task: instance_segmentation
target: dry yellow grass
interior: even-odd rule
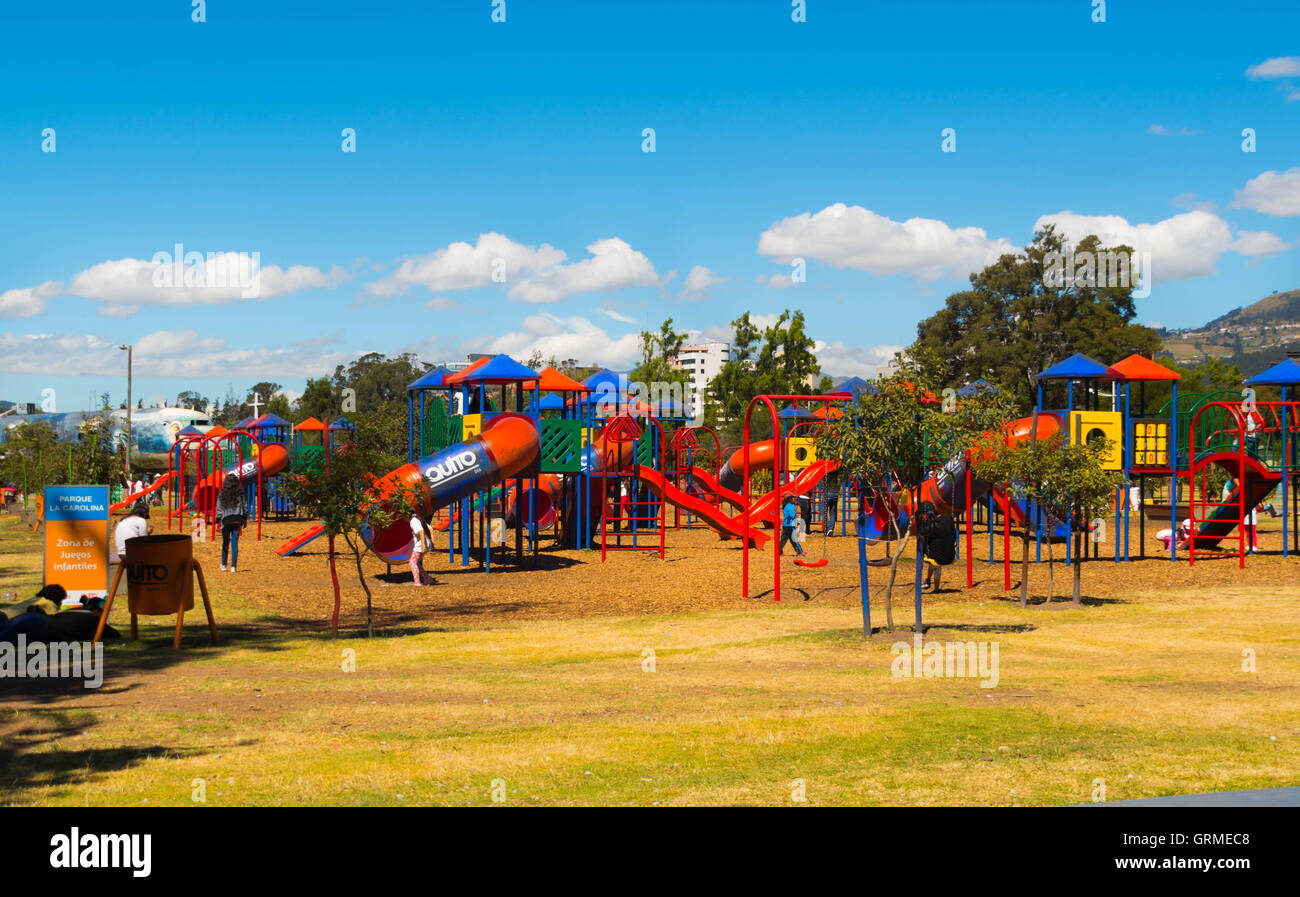
[[[950,598],[929,608],[930,639],[998,642],[1000,684],[985,690],[975,679],[891,677],[890,636],[863,642],[853,604],[751,602],[745,607],[653,616],[475,622],[440,615],[437,626],[406,623],[374,640],[299,632],[230,588],[237,579],[213,577],[225,646],[206,647],[197,623],[180,655],[171,654],[165,619],[144,627],[142,643],[111,646],[104,688],[2,693],[0,787],[13,804],[188,804],[202,783],[207,804],[489,804],[495,794],[510,804],[790,804],[802,789],[809,804],[1056,804],[1088,801],[1101,778],[1110,799],[1300,784],[1300,640],[1295,633],[1300,591],[1292,586],[1249,585],[1124,594],[1087,607],[1021,608],[997,597]],[[1256,672],[1242,671],[1245,649],[1256,652]],[[342,671],[346,650],[355,652],[356,672]]]

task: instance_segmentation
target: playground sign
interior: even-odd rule
[[[45,585],[58,584],[67,591],[66,604],[77,604],[85,596],[105,597],[108,591],[109,501],[109,487],[86,485],[46,486],[44,493],[44,524],[43,581]]]

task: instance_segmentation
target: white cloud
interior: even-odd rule
[[[779,262],[788,263],[796,258],[816,259],[838,268],[851,268],[879,275],[905,273],[916,280],[931,280],[943,277],[960,277],[981,269],[1002,254],[1015,252],[1016,248],[1006,239],[991,240],[983,229],[975,227],[952,228],[943,221],[921,218],[898,222],[861,207],[836,203],[814,214],[808,212],[776,222],[760,236],[758,252]]]
[[[536,351],[544,358],[575,358],[584,363],[592,363],[616,369],[626,369],[636,365],[640,355],[639,336],[635,333],[618,336],[612,336],[589,320],[580,316],[562,317],[550,314],[535,314],[524,317],[522,329],[493,336],[484,336],[466,341],[465,348],[471,351],[508,354],[523,361]]]
[[[1234,192],[1233,207],[1246,208],[1276,217],[1300,215],[1300,165],[1284,172],[1266,171],[1247,182],[1243,188]]]
[[[259,265],[254,257],[246,253],[225,252],[202,257],[196,252],[194,264],[186,264],[179,271],[156,255],[154,260],[126,258],[102,262],[77,274],[69,286],[69,293],[105,303],[100,312],[110,317],[125,317],[135,313],[142,306],[184,307],[226,303],[250,299],[266,299],[311,288],[332,287],[351,276],[337,265],[328,272],[309,266],[297,265],[285,269],[275,265]]]
[[[1270,58],[1261,63],[1248,67],[1245,73],[1247,77],[1254,80],[1279,78],[1291,76],[1300,76],[1300,56]]]
[[[498,281],[509,284],[509,298],[526,303],[550,303],[575,294],[657,284],[660,280],[648,258],[618,237],[597,240],[586,247],[591,257],[569,263],[566,253],[548,244],[535,247],[516,242],[501,234],[493,232],[480,235],[476,243],[456,242],[432,253],[404,260],[393,274],[366,285],[365,290],[374,296],[383,297],[405,294],[413,286],[422,286],[431,291],[449,291],[488,286]]]
[[[696,265],[690,269],[683,285],[682,294],[693,293],[703,293],[713,286],[725,282],[728,278],[717,275],[708,268],[701,265]]]
[[[35,287],[8,290],[0,294],[0,318],[26,318],[38,316],[46,312],[49,299],[60,295],[63,291],[63,283],[54,281],[48,281]]]
[[[1071,242],[1076,243],[1088,235],[1098,235],[1103,246],[1129,245],[1137,252],[1150,252],[1152,268],[1151,277],[1158,282],[1170,282],[1213,274],[1219,255],[1230,251],[1245,254],[1243,248],[1260,248],[1272,234],[1253,233],[1239,246],[1227,222],[1212,212],[1197,210],[1179,214],[1157,222],[1131,224],[1121,216],[1086,216],[1067,211],[1041,216],[1034,225],[1035,231],[1051,223]]]
[[[454,310],[460,307],[460,303],[455,300],[444,297],[435,297],[424,304],[424,307],[434,311],[445,312]]]
[[[1204,133],[1203,131],[1184,127],[1175,128],[1170,128],[1162,124],[1151,124],[1148,129],[1148,133],[1161,136],[1189,136],[1200,135]]]
[[[1233,251],[1246,256],[1255,257],[1265,257],[1277,254],[1290,249],[1291,245],[1276,235],[1266,231],[1257,231],[1239,230],[1233,245]]]
[[[598,313],[604,315],[615,321],[626,324],[631,324],[633,325],[637,323],[636,319],[603,305],[594,309]]]
[[[881,369],[893,361],[894,354],[902,350],[903,346],[889,345],[881,345],[866,347],[851,347],[842,342],[834,341],[830,342],[816,341],[814,348],[814,352],[824,374],[834,378],[856,376],[866,379],[873,379]]]
[[[321,376],[355,357],[352,353],[324,352],[302,347],[263,346],[234,349],[225,339],[203,336],[195,330],[177,331],[155,331],[136,340],[134,344],[134,372],[137,377],[170,377],[207,378],[215,375],[261,379]],[[0,372],[15,374],[45,374],[52,370],[68,371],[81,375],[119,377],[123,369],[123,354],[119,348],[120,340],[106,340],[95,335],[77,334],[30,334],[1,333],[0,338]],[[69,365],[69,359],[75,359],[75,365]]]
[[[1190,210],[1214,211],[1216,207],[1215,203],[1210,200],[1202,200],[1196,192],[1184,192],[1174,197],[1170,200],[1170,204],[1179,208]]]
[[[647,257],[619,238],[608,238],[593,242],[586,247],[592,257],[570,264],[556,264],[536,269],[531,274],[512,286],[509,293],[511,299],[527,303],[543,303],[554,302],[571,295],[639,286],[652,286],[659,282],[653,265]]]

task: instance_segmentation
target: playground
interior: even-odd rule
[[[855,469],[826,453],[828,427],[859,433],[856,415],[892,389],[933,421],[978,407],[984,388],[940,397],[903,381],[850,384],[841,393],[755,397],[740,444],[730,445],[671,405],[649,405],[611,371],[580,382],[497,355],[455,373],[437,368],[409,386],[407,463],[349,478],[361,502],[341,516],[311,489],[365,456],[366,429],[346,419],[291,421],[265,414],[226,429],[181,433],[167,472],[143,493],[115,496],[113,526],[154,500],[153,536],[130,541],[98,620],[135,636],[106,642],[104,686],[84,693],[60,683],[4,683],[5,788],[14,803],[184,803],[196,775],[229,803],[500,803],[602,803],[1062,804],[1094,801],[1098,780],[1112,799],[1293,784],[1300,657],[1293,640],[1297,407],[1286,392],[1300,381],[1300,367],[1265,371],[1255,386],[1281,389],[1280,402],[1247,393],[1173,396],[1161,409],[1145,408],[1144,384],[1177,375],[1132,357],[1111,367],[1078,355],[1041,374],[1038,404],[1028,416],[1003,416],[975,442],[919,441],[913,454]],[[1097,501],[1053,506],[1036,484],[989,480],[985,456],[1053,442],[1093,452],[1077,456],[1106,475]],[[40,513],[4,514],[4,584],[26,594],[40,587]],[[950,558],[932,534],[921,542],[929,566],[944,568],[940,588],[922,591],[916,537],[928,520],[950,521]],[[237,570],[223,570],[221,507],[236,495],[243,527]],[[920,655],[954,649],[993,652],[990,668],[928,671]],[[181,575],[146,593],[140,579],[174,563]],[[410,561],[427,527],[422,585]],[[344,542],[352,534],[364,550],[358,571]],[[1084,570],[1080,600],[1070,600],[1071,573]],[[193,619],[200,588],[211,627]],[[328,527],[340,527],[331,559]]]

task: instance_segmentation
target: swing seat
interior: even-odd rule
[[[828,559],[824,558],[812,561],[807,561],[795,558],[794,564],[804,567],[819,568],[827,565]]]

